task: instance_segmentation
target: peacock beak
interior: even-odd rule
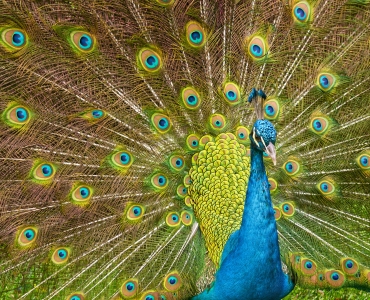
[[[276,166],[276,150],[274,145],[270,142],[268,146],[266,147],[266,151],[267,153],[271,158],[273,162],[274,166]]]

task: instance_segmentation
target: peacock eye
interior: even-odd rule
[[[301,269],[304,275],[312,275],[316,273],[317,266],[315,262],[309,259],[305,258],[304,257],[301,261]]]
[[[327,181],[324,181],[320,183],[320,189],[322,193],[326,194],[330,194],[334,192],[334,188],[333,184]]]
[[[344,284],[345,280],[345,277],[343,273],[339,271],[335,270],[330,270],[325,273],[325,277],[329,284],[333,287],[340,287]]]
[[[85,300],[85,296],[81,293],[74,293],[72,294],[65,299],[69,300]]]
[[[105,113],[101,110],[93,110],[92,113],[92,117],[96,119],[97,119],[101,118],[104,114]]]
[[[128,151],[121,151],[114,153],[111,157],[111,161],[113,162],[114,166],[118,167],[121,169],[127,170],[132,164],[133,163],[133,159],[131,153]]]
[[[223,92],[224,99],[226,100],[228,104],[233,105],[238,104],[240,101],[240,90],[238,86],[234,83],[233,82],[229,82],[224,85]]]
[[[336,281],[339,280],[340,277],[338,273],[336,272],[335,272],[331,274],[331,279]]]
[[[82,31],[73,31],[71,34],[71,39],[74,45],[80,52],[84,52],[87,53],[91,52],[94,48],[95,41],[92,35],[86,32]]]
[[[318,86],[321,90],[326,92],[330,90],[335,86],[336,80],[335,76],[331,74],[327,73],[321,73],[318,75],[317,84]]]
[[[180,198],[184,198],[187,194],[187,188],[183,185],[182,184],[178,186],[177,189],[177,194]]]
[[[235,134],[237,138],[238,142],[244,145],[247,145],[245,144],[249,143],[249,137],[248,139],[249,133],[249,129],[243,126],[240,126],[236,128]]]
[[[152,176],[151,181],[152,187],[157,190],[163,190],[168,187],[168,182],[167,177],[166,177],[162,174],[156,174]]]
[[[276,180],[272,178],[268,178],[269,188],[270,192],[272,193],[276,191],[278,186],[277,182]]]
[[[19,231],[18,232],[18,236],[17,241],[19,246],[24,247],[31,246],[36,240],[38,232],[37,228],[35,227],[28,226]]]
[[[132,278],[127,280],[121,285],[121,287],[120,291],[122,296],[126,299],[126,298],[130,298],[137,294],[138,287],[138,283],[137,279]]]
[[[356,159],[357,165],[362,169],[366,170],[370,169],[370,156],[367,151],[366,153],[360,154]]]
[[[193,220],[193,218],[192,214],[186,211],[183,211],[181,214],[181,221],[184,225],[188,226],[192,224]]]
[[[86,185],[82,184],[77,184],[72,190],[71,195],[72,201],[73,201],[77,204],[85,204],[92,198],[93,194],[93,189],[90,187]]]
[[[308,21],[309,19],[311,9],[309,4],[305,1],[300,1],[300,2],[293,6],[293,13],[294,19],[300,23],[303,23]]]
[[[295,212],[295,209],[293,203],[289,202],[285,202],[281,204],[281,210],[284,216],[289,217],[293,216]]]
[[[215,114],[211,116],[210,120],[210,124],[211,128],[217,131],[220,131],[224,129],[226,125],[226,120],[224,116],[220,114]]]
[[[329,127],[329,121],[324,117],[315,117],[311,119],[311,122],[310,127],[313,132],[319,135],[323,135],[324,134],[328,131]]]
[[[206,35],[204,30],[200,25],[199,23],[192,21],[186,25],[186,37],[189,44],[191,46],[196,48],[201,47],[204,45]]]
[[[201,103],[201,99],[198,92],[193,88],[191,87],[187,87],[182,90],[181,98],[186,108],[193,110],[198,108],[199,107]]]
[[[167,116],[163,114],[159,113],[156,113],[152,115],[151,120],[152,124],[157,131],[157,132],[162,133],[162,134],[167,132],[170,130],[171,126],[170,118]]]
[[[0,31],[3,44],[6,50],[7,48],[9,52],[14,52],[19,50],[25,47],[27,43],[27,38],[26,34],[23,30],[16,28],[6,29],[1,32],[1,28],[0,27]]]
[[[178,290],[181,286],[182,285],[182,281],[180,276],[178,272],[175,271],[170,273],[166,276],[165,276],[163,285],[167,291],[174,292]]]
[[[297,161],[293,160],[288,160],[284,165],[284,171],[285,171],[287,175],[292,176],[297,175],[300,171],[300,165]]]
[[[262,37],[258,36],[254,36],[250,41],[248,45],[248,51],[252,58],[256,60],[262,59],[266,54],[267,53],[266,44],[265,40]]]
[[[282,214],[280,209],[279,208],[274,206],[273,208],[274,210],[274,214],[275,220],[279,220],[280,219]]]
[[[137,221],[141,219],[144,215],[145,211],[145,207],[139,204],[135,204],[131,203],[126,208],[126,218],[132,221]]]
[[[189,174],[188,174],[184,176],[183,182],[186,187],[189,187],[190,186],[192,182],[191,178]]]
[[[53,263],[59,265],[67,262],[69,257],[69,249],[65,248],[59,248],[55,250],[52,255],[52,259],[51,257]]]
[[[183,156],[177,155],[171,155],[169,159],[169,164],[172,171],[178,172],[182,171],[185,167],[185,161]]]
[[[359,265],[354,259],[350,258],[343,258],[342,260],[341,258],[341,263],[342,269],[345,273],[352,276],[358,273],[359,269]]]
[[[80,37],[79,41],[79,45],[82,49],[87,50],[90,48],[91,48],[92,44],[92,38],[89,36],[85,34],[84,34]]]
[[[175,227],[179,225],[180,223],[180,217],[178,213],[174,212],[169,212],[166,217],[166,221],[167,225],[171,227]]]
[[[369,160],[367,156],[362,156],[360,159],[361,165],[365,167],[367,167],[369,164]]]
[[[264,107],[264,114],[266,119],[270,120],[274,120],[278,118],[280,110],[280,106],[277,100],[273,100],[273,99],[265,102]]]
[[[31,119],[31,114],[30,110],[26,107],[12,102],[13,103],[9,103],[7,108],[6,109],[3,114],[5,121],[8,125],[14,128],[22,128],[22,126],[28,124]]]
[[[22,32],[18,31],[14,31],[12,35],[12,44],[16,47],[22,47],[25,43],[25,36]]]
[[[32,174],[33,174],[33,178],[40,183],[44,183],[42,182],[48,183],[54,176],[56,172],[56,170],[52,163],[39,163],[34,166]]]
[[[157,300],[157,292],[153,291],[146,291],[148,292],[144,292],[140,298],[140,300]]]
[[[155,72],[161,69],[162,65],[162,61],[161,58],[158,53],[148,48],[143,48],[143,49],[139,51],[139,55],[138,55],[140,63],[143,69],[148,72]]]
[[[190,150],[194,151],[198,149],[199,143],[199,137],[195,134],[191,134],[187,136],[186,140],[186,144],[189,150]]]

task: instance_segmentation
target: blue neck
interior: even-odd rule
[[[272,300],[281,299],[292,290],[294,286],[288,277],[282,271],[276,224],[269,189],[269,185],[264,166],[262,152],[252,147],[251,152],[251,169],[248,185],[242,221],[240,229],[231,235],[225,247],[220,267],[216,274],[216,279],[211,289],[206,291],[194,298],[199,300],[228,299],[256,299]]]
[[[239,245],[240,247],[249,249],[248,252],[252,252],[256,250],[254,245],[259,245],[260,252],[263,249],[274,256],[270,258],[274,264],[280,264],[280,254],[278,242],[276,223],[270,195],[268,179],[266,175],[263,159],[263,153],[253,147],[251,149],[251,163],[250,174],[245,202],[245,206],[241,226],[239,232]]]

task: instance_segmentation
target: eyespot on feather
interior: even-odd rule
[[[145,71],[153,73],[159,71],[162,67],[162,59],[160,55],[155,51],[151,49],[147,48],[144,48],[139,51],[138,57],[140,65]]]
[[[310,123],[310,130],[313,132],[318,135],[323,135],[327,133],[329,129],[329,124],[330,124],[328,119],[324,117],[312,117]]]
[[[21,29],[17,28],[0,28],[1,41],[0,45],[4,46],[3,47],[7,52],[14,53],[23,49],[28,45],[28,37],[25,31]]]
[[[176,212],[169,212],[166,217],[166,224],[171,227],[176,227],[181,224],[180,223],[181,220],[179,214]]]
[[[191,213],[187,211],[182,211],[181,216],[181,221],[184,225],[189,226],[193,223],[193,217],[192,213]]]
[[[276,180],[272,178],[268,178],[269,188],[271,193],[275,192],[277,189],[278,185]]]
[[[31,171],[31,177],[33,181],[39,184],[46,184],[50,183],[53,179],[55,175],[56,171],[56,167],[53,163],[45,162],[35,161]]]
[[[117,152],[112,155],[111,156],[111,161],[115,167],[126,170],[131,166],[133,162],[133,158],[131,152],[124,150],[126,151],[121,151]]]
[[[82,114],[82,118],[83,118],[91,122],[96,122],[102,120],[106,115],[105,111],[104,111],[100,109],[91,109],[93,110],[88,110],[88,111]]]
[[[267,45],[265,39],[260,36],[255,36],[251,38],[248,44],[248,52],[252,59],[256,60],[260,60],[266,57],[267,51]]]
[[[206,39],[206,35],[205,31],[201,26],[200,24],[194,21],[190,21],[190,22],[186,24],[186,38],[189,45],[195,48],[199,48],[203,46],[204,46]]]
[[[291,202],[283,202],[280,207],[282,214],[286,217],[290,217],[294,215],[295,211],[294,204]]]
[[[280,105],[278,101],[274,99],[273,99],[266,101],[264,104],[264,117],[269,120],[275,120],[279,117],[280,109]]]
[[[86,299],[84,294],[81,292],[76,292],[74,293],[73,293],[68,296],[67,296],[66,300],[84,300]]]
[[[167,177],[160,173],[156,174],[154,174],[151,178],[151,184],[154,189],[158,190],[162,190],[166,189],[168,185],[168,181]]]
[[[184,176],[183,183],[185,186],[185,187],[189,187],[191,184],[192,183],[191,178],[189,174],[188,174]]]
[[[337,270],[329,270],[325,272],[325,277],[326,281],[330,284],[330,286],[334,288],[338,288],[344,285],[346,278],[344,274],[341,271]]]
[[[214,130],[216,131],[220,131],[224,129],[226,125],[226,119],[223,115],[219,114],[215,114],[211,115],[209,122],[210,127]]]
[[[369,170],[370,168],[370,151],[366,151],[361,154],[357,156],[356,161],[357,165],[362,169],[365,170]]]
[[[184,201],[186,206],[191,207],[192,207],[191,201],[191,197],[190,196],[186,196]]]
[[[316,81],[316,85],[323,91],[325,92],[329,91],[334,87],[336,83],[336,79],[335,76],[329,73],[320,73],[317,77]]]
[[[125,212],[126,210],[126,218],[131,221],[138,221],[142,219],[144,215],[145,211],[145,207],[143,205],[135,203],[129,203],[126,207]]]
[[[20,128],[29,123],[32,115],[30,110],[26,107],[22,105],[10,104],[4,112],[3,116],[5,117],[5,122],[10,126],[14,128]]]
[[[173,292],[179,290],[182,284],[182,281],[180,276],[178,272],[177,271],[173,271],[165,276],[163,284],[165,289],[168,291]]]
[[[20,247],[28,247],[32,245],[36,241],[38,234],[38,228],[34,226],[27,226],[20,229],[17,234],[17,242]]]
[[[327,179],[324,179],[319,182],[316,187],[320,192],[322,194],[325,196],[330,196],[334,194],[336,190],[334,183],[334,182],[331,181]]]
[[[191,110],[193,110],[198,109],[201,103],[201,98],[198,92],[192,87],[186,87],[188,88],[184,88],[181,93],[181,98],[183,103],[185,107]]]
[[[293,8],[292,12],[294,20],[299,23],[307,23],[310,19],[311,12],[311,8],[309,4],[305,1],[300,1],[293,6]]]
[[[163,114],[159,113],[154,113],[151,117],[151,122],[157,132],[162,134],[166,133],[170,130],[172,126],[171,121],[169,117]]]
[[[177,190],[177,194],[181,199],[185,198],[185,195],[186,197],[188,191],[186,187],[182,184],[178,186],[176,192]]]
[[[153,290],[150,290],[143,292],[142,296],[141,294],[140,300],[159,300],[159,293]]]
[[[317,266],[315,262],[314,261],[307,258],[302,258],[301,261],[301,271],[304,275],[308,276],[313,275],[315,274],[317,270]]]
[[[181,172],[186,167],[185,162],[185,160],[183,156],[181,155],[171,155],[168,161],[169,161],[169,165],[172,171],[179,172]]]
[[[138,280],[135,278],[131,278],[127,280],[121,285],[120,292],[121,294],[124,299],[128,299],[132,298],[137,295],[138,291]]]
[[[85,184],[79,183],[78,183],[73,186],[70,194],[71,196],[71,200],[74,204],[83,205],[88,204],[91,199],[93,195],[94,191],[93,188]]]
[[[296,161],[292,159],[290,159],[284,163],[283,168],[286,174],[290,176],[294,176],[300,173],[300,166],[299,162]]]
[[[275,220],[277,221],[281,218],[282,214],[280,208],[275,206],[273,207],[274,211]]]
[[[194,151],[198,149],[199,143],[199,136],[195,134],[191,134],[187,136],[186,140],[186,144],[188,149]]]
[[[96,41],[95,42],[95,37],[89,33],[84,31],[72,31],[70,35],[73,46],[79,51],[83,53],[89,53],[93,51],[95,47]]]
[[[57,265],[61,265],[67,262],[69,258],[70,254],[70,249],[66,247],[62,247],[55,249],[51,257],[51,261],[55,264]]]
[[[342,258],[340,262],[341,264],[342,270],[343,270],[345,274],[353,276],[359,271],[359,265],[356,260],[355,260],[351,258]]]
[[[227,82],[224,84],[223,93],[223,97],[228,104],[232,106],[237,104],[240,103],[241,98],[240,95],[240,89],[237,84],[236,84],[232,82]]]

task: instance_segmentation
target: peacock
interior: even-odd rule
[[[59,299],[63,300],[124,299],[159,300],[191,299],[195,300],[282,299],[297,286],[307,289],[339,289],[349,287],[361,290],[366,300],[370,297],[370,0],[84,0],[1,0],[0,13],[0,299]]]

